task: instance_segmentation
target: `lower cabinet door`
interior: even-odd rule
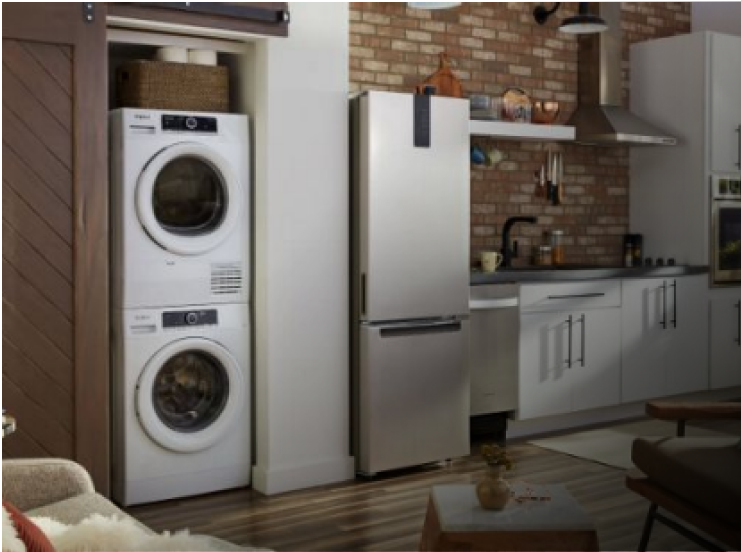
[[[519,380],[519,403],[518,418],[523,419],[570,412],[572,405],[568,363],[569,357],[569,339],[573,334],[573,321],[570,332],[569,323],[569,313],[557,312],[538,312],[521,315],[520,361]],[[574,351],[572,342],[571,355]]]
[[[620,403],[621,393],[621,341],[620,337],[621,313],[620,308],[609,308],[578,313],[573,316],[574,323],[572,333],[574,359],[569,374],[573,380],[572,399],[572,411],[616,405]]]

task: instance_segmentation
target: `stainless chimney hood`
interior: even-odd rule
[[[597,13],[608,24],[608,30],[598,34],[578,35],[578,90],[579,104],[567,124],[575,127],[575,142],[592,145],[675,145],[677,141],[631,113],[622,106],[621,95],[622,40],[621,19],[621,2],[597,2],[590,4],[591,13]]]

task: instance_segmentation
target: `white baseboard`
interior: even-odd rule
[[[507,439],[514,439],[528,438],[554,432],[576,429],[607,423],[641,417],[645,415],[645,405],[647,401],[633,403],[592,410],[526,420],[508,420]],[[741,398],[741,387],[735,387],[718,390],[698,392],[665,398],[660,400],[697,401],[720,401]]]
[[[271,495],[333,483],[355,479],[355,461],[353,457],[349,456],[341,458],[328,460],[311,464],[292,465],[273,468],[257,465],[253,467],[253,488],[266,495]]]

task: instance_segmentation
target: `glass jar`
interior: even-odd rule
[[[547,245],[540,245],[537,250],[535,257],[535,265],[547,266],[552,264],[552,250],[551,246]]]
[[[564,237],[564,232],[561,230],[553,230],[551,233],[551,252],[552,264],[557,265],[564,264],[565,260]]]

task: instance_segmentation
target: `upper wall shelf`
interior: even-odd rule
[[[470,120],[470,134],[473,136],[490,136],[507,140],[564,141],[573,141],[575,138],[575,128],[571,126],[559,125],[545,125],[482,120]]]

